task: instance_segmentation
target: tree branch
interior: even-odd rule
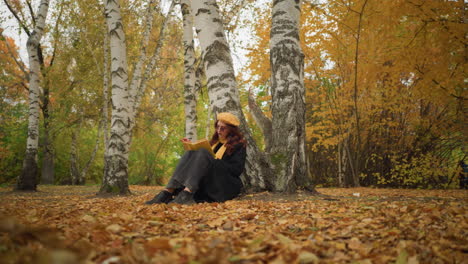
[[[63,4],[60,4],[60,9],[59,14],[57,18],[56,23],[54,27],[54,39],[53,50],[51,60],[49,66],[50,67],[52,67],[56,56],[57,43],[56,38],[58,34],[58,28],[61,18],[61,17],[63,13]]]
[[[16,11],[14,10],[13,9],[7,0],[4,0],[4,1],[7,6],[7,7],[13,15],[17,20],[19,24],[23,29],[28,36],[31,34],[29,30],[18,15]]]
[[[0,37],[4,38],[5,39],[5,43],[7,47],[8,51],[8,52],[15,62],[22,72],[23,72],[24,76],[23,78],[24,78],[27,80],[29,80],[29,75],[25,68],[24,64],[18,60],[17,59],[14,55],[14,52],[11,47],[9,43],[7,38],[4,36],[3,35],[3,31],[0,31]]]
[[[260,128],[261,129],[264,136],[265,146],[265,152],[270,152],[272,136],[272,121],[267,117],[264,114],[257,104],[250,91],[249,89],[248,101],[249,109],[256,123]]]
[[[35,15],[30,1],[26,1],[28,7],[32,18],[33,25],[35,28],[36,24]]]

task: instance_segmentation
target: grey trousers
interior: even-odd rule
[[[186,151],[179,161],[179,162],[171,178],[166,186],[166,188],[180,189],[186,187],[194,193],[198,190],[202,181],[204,177],[212,172],[212,168],[214,159],[208,151],[204,149],[202,149],[195,151]]]

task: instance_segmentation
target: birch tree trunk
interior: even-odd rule
[[[79,129],[80,125],[81,127],[81,122],[76,129],[72,132],[72,138],[70,154],[70,179],[69,183],[72,185],[77,185],[79,181],[79,170],[80,172],[78,159],[77,142],[78,134],[80,130]]]
[[[141,46],[141,52],[139,58],[134,66],[133,75],[129,86],[127,66],[125,38],[121,16],[119,1],[115,0],[106,2],[105,11],[109,37],[111,60],[111,74],[112,110],[110,139],[106,146],[105,160],[106,160],[103,182],[101,188],[100,193],[113,193],[126,194],[130,192],[128,186],[128,157],[136,114],[146,89],[146,83],[154,69],[155,66],[158,61],[160,52],[164,38],[166,25],[169,15],[174,6],[174,2],[172,1],[167,15],[163,21],[160,30],[159,39],[154,52],[149,62],[144,70],[144,63],[147,59],[147,53],[146,48],[151,34],[154,9],[153,5],[156,1],[152,0],[149,3],[145,18],[145,29],[140,46]]]
[[[23,169],[17,180],[17,183],[15,187],[16,190],[36,190],[38,175],[37,154],[38,150],[39,128],[39,106],[40,78],[41,74],[38,50],[45,26],[46,17],[48,12],[49,2],[48,0],[42,0],[39,6],[36,19],[36,25],[27,42],[27,48],[30,69],[29,102],[28,136],[25,157],[23,161]]]
[[[274,191],[294,192],[299,186],[313,191],[313,186],[307,174],[305,148],[305,92],[303,79],[304,75],[304,56],[300,45],[299,34],[300,0],[285,0],[283,1],[273,1],[272,21],[270,47],[270,61],[272,72],[271,80],[272,98],[272,126],[273,138],[271,146],[271,162],[274,171],[273,175]]]
[[[195,59],[193,33],[193,18],[189,0],[181,0],[181,8],[183,19],[183,34],[184,56],[184,61],[185,77],[184,82],[185,128],[185,137],[192,141],[197,140],[197,126],[196,128],[197,120],[195,86],[196,81],[195,68]]]
[[[103,54],[104,54],[103,65],[104,70],[103,71],[103,96],[102,115],[103,129],[104,151],[104,166],[103,175],[105,175],[108,167],[107,163],[109,141],[110,134],[109,123],[109,95],[108,97],[109,91],[109,76],[110,78],[109,69],[110,68],[109,61],[109,37],[106,29],[106,33],[104,37],[104,41]]]
[[[167,14],[163,20],[160,26],[159,38],[154,51],[144,71],[143,70],[143,64],[147,57],[146,47],[149,39],[152,28],[152,20],[153,14],[151,6],[154,1],[150,1],[149,9],[146,16],[146,27],[141,44],[140,45],[142,51],[133,75],[132,81],[129,88],[130,92],[130,111],[132,119],[131,128],[132,129],[134,125],[134,119],[141,103],[142,98],[145,93],[147,85],[147,81],[152,73],[159,60],[162,47],[166,32],[166,25],[171,12],[172,12],[174,5],[174,1],[171,1],[169,9]]]
[[[54,184],[54,157],[52,141],[50,135],[50,126],[49,101],[50,103],[49,96],[49,84],[48,82],[44,85],[43,92],[42,106],[43,120],[44,129],[43,144],[43,157],[42,161],[41,182],[43,184]]]
[[[106,21],[108,29],[111,59],[111,86],[112,108],[110,137],[108,145],[108,154],[106,158],[107,165],[100,191],[100,193],[105,193],[126,194],[130,193],[128,185],[128,160],[130,140],[130,130],[131,120],[129,108],[128,74],[127,69],[128,69],[126,51],[125,34],[124,34],[119,1],[106,1],[105,8]]]
[[[250,188],[259,188],[263,189],[268,188],[269,184],[266,180],[270,172],[266,156],[261,152],[253,139],[248,127],[241,109],[239,95],[229,46],[226,40],[221,19],[220,19],[218,7],[215,0],[192,0],[192,11],[197,32],[201,47],[207,81],[209,99],[212,111],[215,115],[220,112],[230,112],[237,116],[241,123],[240,127],[243,132],[248,143],[245,171],[242,177],[245,187]]]

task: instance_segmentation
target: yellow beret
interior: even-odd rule
[[[222,112],[224,113],[218,113],[217,118],[218,121],[221,121],[227,124],[229,124],[237,127],[238,126],[240,125],[240,121],[239,120],[236,116],[232,114],[227,112]]]

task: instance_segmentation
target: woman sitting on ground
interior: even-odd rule
[[[187,151],[180,160],[176,168],[165,189],[158,194],[151,200],[146,202],[146,204],[164,203],[191,204],[198,202],[223,202],[234,198],[238,196],[242,187],[242,183],[239,177],[244,169],[246,154],[246,142],[239,129],[240,122],[237,117],[230,113],[219,113],[215,122],[215,131],[210,141],[215,157],[206,149],[200,149],[196,151]],[[187,139],[181,140],[187,142]]]

